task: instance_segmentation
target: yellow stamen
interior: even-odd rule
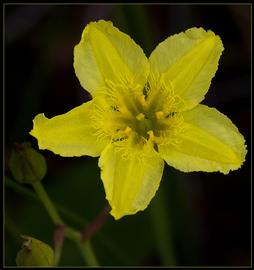
[[[154,132],[151,130],[150,129],[147,133],[149,135],[149,139],[147,140],[152,141],[155,139]]]
[[[164,116],[164,112],[163,111],[159,111],[155,113],[156,118],[158,119],[162,119]]]
[[[127,126],[124,131],[124,133],[128,134],[132,131],[132,127],[131,129],[129,126]]]
[[[137,115],[136,118],[136,119],[140,121],[144,119],[145,119],[145,115],[142,113],[141,113]]]
[[[146,102],[145,100],[145,96],[144,95],[140,95],[138,98],[141,104],[141,105],[145,106]]]

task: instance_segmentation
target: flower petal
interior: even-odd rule
[[[149,63],[141,48],[126,34],[120,31],[109,21],[99,20],[101,21],[89,23],[84,29],[80,43],[74,48],[74,66],[76,74],[82,86],[94,96],[98,90],[107,85],[108,81],[113,82],[115,84],[124,84],[128,86],[132,85],[133,83],[138,84],[142,88],[146,82],[149,70]]]
[[[111,212],[115,219],[119,219],[125,215],[135,214],[137,212],[146,208],[155,194],[159,186],[163,171],[164,165],[164,161],[159,157],[158,153],[153,150],[152,147],[144,146],[141,159],[139,155],[134,154],[130,157],[126,158],[121,150],[114,144],[109,144],[103,151],[99,160],[99,166],[101,169],[101,176],[106,193],[106,197],[109,202],[112,209]],[[136,153],[136,149],[132,150]],[[129,149],[130,153],[131,149]]]
[[[99,156],[102,151],[110,140],[110,138],[99,138],[96,134],[96,129],[93,124],[92,118],[94,110],[94,102],[90,101],[79,106],[64,114],[56,116],[50,119],[46,118],[43,114],[39,114],[33,119],[34,126],[30,133],[33,136],[38,140],[39,149],[47,149],[52,151],[56,154],[63,156],[80,156],[85,155],[94,156]]]
[[[151,72],[150,81],[151,85],[156,84],[161,80],[166,87],[172,92],[174,93],[175,97],[182,101],[181,105],[178,110],[183,111],[192,108],[203,100],[205,95],[209,88],[212,79],[217,69],[219,59],[224,48],[221,39],[210,30],[206,32],[203,28],[192,28],[184,32],[171,36],[157,46],[150,56]]]
[[[159,152],[162,158],[170,165],[184,172],[197,171],[203,171],[210,172],[219,171],[226,174],[231,170],[235,170],[241,167],[245,159],[247,151],[245,145],[245,141],[243,137],[239,132],[236,126],[224,115],[215,109],[203,105],[199,105],[191,110],[182,113],[185,122],[184,123],[185,131],[178,135],[179,143],[171,144],[159,145]]]

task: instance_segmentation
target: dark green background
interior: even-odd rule
[[[157,44],[169,36],[195,26],[200,26],[212,30],[221,37],[225,48],[219,64],[219,68],[203,103],[216,108],[229,117],[237,126],[246,139],[249,152],[242,168],[225,176],[219,173],[182,173],[167,165],[159,190],[147,209],[132,216],[126,216],[117,222],[110,216],[101,231],[91,240],[101,265],[110,266],[130,266],[186,265],[229,266],[250,265],[251,231],[251,212],[250,206],[251,190],[250,141],[251,87],[250,83],[251,11],[250,5],[96,5],[4,5],[4,75],[5,81],[4,98],[5,161],[8,163],[9,154],[14,142],[30,141],[37,150],[36,140],[28,134],[32,127],[32,120],[36,114],[43,112],[49,117],[64,113],[89,99],[89,95],[81,87],[73,69],[73,48],[79,42],[83,28],[91,21],[102,19],[110,20],[121,30],[129,34],[144,50],[148,57]],[[41,151],[47,160],[48,172],[43,182],[52,200],[68,210],[70,215],[63,215],[64,219],[78,229],[82,228],[86,221],[92,219],[104,206],[106,202],[96,158],[87,157],[73,158],[64,158],[47,151]],[[15,265],[15,256],[21,245],[20,234],[30,235],[51,245],[52,241],[53,225],[41,204],[37,201],[24,195],[16,186],[8,184],[4,188],[5,218],[4,251],[6,266]],[[66,239],[61,265],[81,265],[82,261],[79,252],[73,244]],[[7,167],[6,174],[11,177]],[[71,219],[70,214],[76,216]]]

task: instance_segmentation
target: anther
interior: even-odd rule
[[[146,105],[145,96],[146,95],[140,95],[138,98],[141,104],[141,105],[145,106]]]
[[[162,119],[164,116],[164,112],[163,111],[159,111],[155,113],[156,118],[158,119]]]
[[[155,139],[154,132],[151,130],[150,129],[147,133],[149,136],[149,140],[152,141]]]
[[[144,119],[145,119],[145,115],[142,113],[141,113],[137,115],[136,118],[136,119],[140,121]]]
[[[132,127],[131,129],[129,126],[127,126],[124,131],[124,133],[128,134],[132,131]]]

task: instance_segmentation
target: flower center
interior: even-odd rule
[[[153,125],[152,120],[149,119],[145,114],[141,113],[136,116],[136,121],[134,121],[135,125],[135,129],[137,133],[141,135],[142,137],[147,138],[148,136],[148,132],[153,129]]]
[[[163,144],[173,143],[176,139],[178,131],[181,131],[183,119],[180,113],[176,113],[177,109],[175,105],[177,100],[174,95],[173,92],[161,86],[153,87],[152,92],[149,85],[146,86],[145,92],[141,93],[140,89],[137,85],[136,87],[109,83],[108,88],[103,91],[98,99],[99,100],[97,112],[93,119],[97,132],[95,135],[98,137],[111,137],[111,141],[114,143],[121,144],[126,141],[136,147],[146,144],[148,142],[152,143],[156,149],[156,145]],[[107,103],[106,107],[103,106]]]

